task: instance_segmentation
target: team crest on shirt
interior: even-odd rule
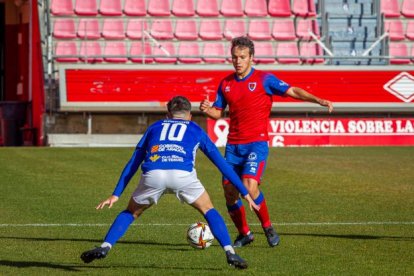
[[[248,157],[248,160],[253,161],[257,159],[257,154],[255,152],[251,152]]]
[[[252,92],[255,90],[257,83],[255,82],[249,82],[248,85],[249,90]]]
[[[226,86],[224,92],[228,93],[229,91],[230,93],[230,86]]]

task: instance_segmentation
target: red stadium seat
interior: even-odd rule
[[[292,11],[296,16],[305,17],[312,16],[316,16],[316,9],[315,2],[312,0],[293,0],[293,4]]]
[[[155,47],[153,51],[154,58],[155,62],[160,63],[174,63],[178,60],[175,56],[176,53],[174,44],[169,41],[165,41],[167,42],[162,42],[159,47]]]
[[[413,58],[411,60],[414,64],[414,45],[412,45],[411,50],[411,55]]]
[[[98,20],[96,19],[89,19],[81,18],[78,25],[77,31],[77,35],[79,38],[88,39],[97,39],[101,37],[100,29]]]
[[[142,42],[134,42],[131,44],[130,51],[130,60],[135,63],[145,63],[145,64],[154,62],[154,58],[152,57],[151,56],[152,52],[152,48],[150,43],[145,41],[144,45]]]
[[[414,40],[414,20],[409,20],[408,22],[407,20],[406,30],[405,34],[408,39],[413,40]]]
[[[149,0],[148,7],[148,14],[152,15],[153,16],[170,16],[170,7],[169,0]]]
[[[390,43],[389,47],[390,63],[391,64],[401,65],[408,64],[410,63],[407,44],[403,43]],[[403,58],[406,57],[408,58]]]
[[[301,43],[300,48],[300,54],[301,56],[302,62],[310,64],[320,63],[324,63],[324,59],[322,58],[323,52],[321,48],[317,43],[313,42],[304,42],[306,43]]]
[[[269,41],[265,41],[267,42],[256,42],[255,45],[255,54],[253,60],[256,64],[268,64],[275,63],[275,55],[273,46],[271,42]]]
[[[195,40],[199,37],[198,36],[196,21],[195,20],[177,20],[174,34],[177,39],[182,40]]]
[[[126,32],[126,36],[131,39],[141,39],[143,35],[143,31],[147,31],[149,33],[148,27],[147,25],[147,21],[143,19],[129,19],[127,26]]]
[[[155,38],[155,39],[166,40],[173,39],[174,35],[173,34],[173,29],[171,20],[167,19],[158,19],[160,20],[155,20],[152,22],[151,31],[151,36]]]
[[[181,42],[179,46],[178,55],[179,55],[178,60],[179,62],[184,63],[201,63],[202,60],[200,54],[199,46],[197,42]]]
[[[225,21],[224,32],[224,37],[229,40],[230,40],[235,37],[244,36],[247,34],[245,24],[245,20],[241,19],[228,19]]]
[[[295,40],[296,38],[295,32],[294,21],[291,19],[283,19],[281,20],[274,20],[273,22],[272,35],[274,39],[279,40]]]
[[[384,31],[389,33],[389,38],[393,41],[404,40],[405,37],[403,28],[403,24],[401,20],[387,20],[389,21],[385,21],[384,27]]]
[[[384,14],[385,17],[399,17],[400,15],[399,1],[397,0],[381,0],[380,5],[380,10],[382,14]]]
[[[414,0],[403,0],[402,6],[401,9],[401,14],[406,17],[410,18],[414,18]]]
[[[76,1],[75,8],[75,12],[77,15],[86,16],[95,16],[98,14],[98,10],[96,0],[79,0],[81,1]]]
[[[300,63],[299,54],[298,48],[296,42],[286,42],[284,43],[278,43],[276,49],[276,59],[278,63],[283,64],[296,64]]]
[[[101,46],[100,46],[99,42],[95,41],[84,41],[81,43],[80,50],[80,59],[81,61],[90,63],[101,62],[103,61]]]
[[[224,16],[243,16],[242,0],[222,0],[221,6],[220,9],[220,13]]]
[[[225,58],[224,46],[222,42],[214,42],[212,43],[205,43],[204,46],[203,50],[203,54],[202,54],[204,62],[209,63],[225,63],[226,59]]]
[[[104,59],[106,62],[117,63],[123,63],[127,62],[127,50],[124,42],[112,41],[108,41],[105,46],[104,53]]]
[[[123,19],[116,19],[108,18],[104,20],[102,30],[102,36],[106,39],[123,39],[125,38],[124,25]]]
[[[268,12],[271,16],[278,17],[290,17],[291,15],[291,9],[290,0],[269,0],[268,7]]]
[[[206,40],[217,40],[222,39],[222,32],[221,21],[216,19],[203,19],[200,23],[199,35],[201,39]]]
[[[56,16],[62,16],[69,15],[73,15],[74,13],[72,0],[52,0],[51,5],[51,13]]]
[[[309,31],[311,31],[318,37],[320,37],[320,35],[318,23],[315,19],[298,19],[296,23],[296,35],[299,39],[303,39],[307,40],[312,38],[310,34],[309,35]]]
[[[193,16],[195,15],[194,4],[193,0],[173,0],[172,11],[170,12],[176,16]]]
[[[124,7],[124,14],[125,14],[129,16],[145,16],[146,14],[146,9],[145,0],[125,0]]]
[[[256,40],[270,40],[271,38],[270,24],[269,23],[266,19],[252,19],[249,24],[248,35],[251,39]]]
[[[72,41],[59,41],[56,43],[55,56],[56,56],[55,60],[59,62],[77,62],[79,61],[76,42]]]
[[[198,0],[197,2],[196,13],[200,16],[218,16],[219,14],[218,5],[217,0]]]
[[[56,19],[53,25],[53,35],[55,38],[70,39],[76,38],[75,23],[73,19],[68,18],[58,18],[60,19]]]
[[[245,0],[245,6],[244,11],[247,16],[251,16],[253,17],[257,16],[258,17],[267,16],[268,12],[267,11],[267,4],[266,0]]]
[[[121,0],[100,0],[100,5],[99,12],[101,15],[108,16],[118,16],[122,15],[122,13]]]

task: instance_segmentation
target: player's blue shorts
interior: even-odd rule
[[[269,151],[268,142],[254,142],[253,143],[243,144],[227,144],[225,150],[225,158],[227,162],[235,171],[241,178],[250,178],[255,179],[259,184],[261,181],[261,179],[266,166],[266,162],[268,155]],[[230,182],[225,178],[223,178],[223,184],[227,184]]]

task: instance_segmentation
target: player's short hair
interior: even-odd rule
[[[248,48],[250,56],[253,56],[255,52],[254,48],[254,44],[252,40],[247,37],[243,36],[239,37],[237,37],[232,39],[231,44],[231,52],[233,52],[233,49],[236,47],[244,48]]]
[[[178,114],[183,113],[191,112],[191,104],[189,100],[186,97],[182,96],[174,96],[167,104],[167,106],[168,112],[174,115]]]

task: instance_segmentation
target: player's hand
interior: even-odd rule
[[[106,206],[104,205],[110,205],[107,207],[111,208],[115,202],[117,202],[119,198],[118,196],[111,195],[109,198],[103,201],[97,206],[96,207],[97,211],[98,209],[102,209]]]
[[[210,109],[211,104],[209,100],[207,99],[205,99],[201,101],[200,104],[199,108],[200,110],[201,111],[205,113],[208,112],[209,108]]]
[[[249,203],[249,207],[252,212],[253,210],[253,209],[258,211],[260,210],[260,206],[256,204],[249,194],[248,194],[243,198]]]
[[[328,112],[331,113],[333,110],[333,105],[331,101],[326,100],[322,100],[318,103],[322,106],[326,106],[328,108]]]

